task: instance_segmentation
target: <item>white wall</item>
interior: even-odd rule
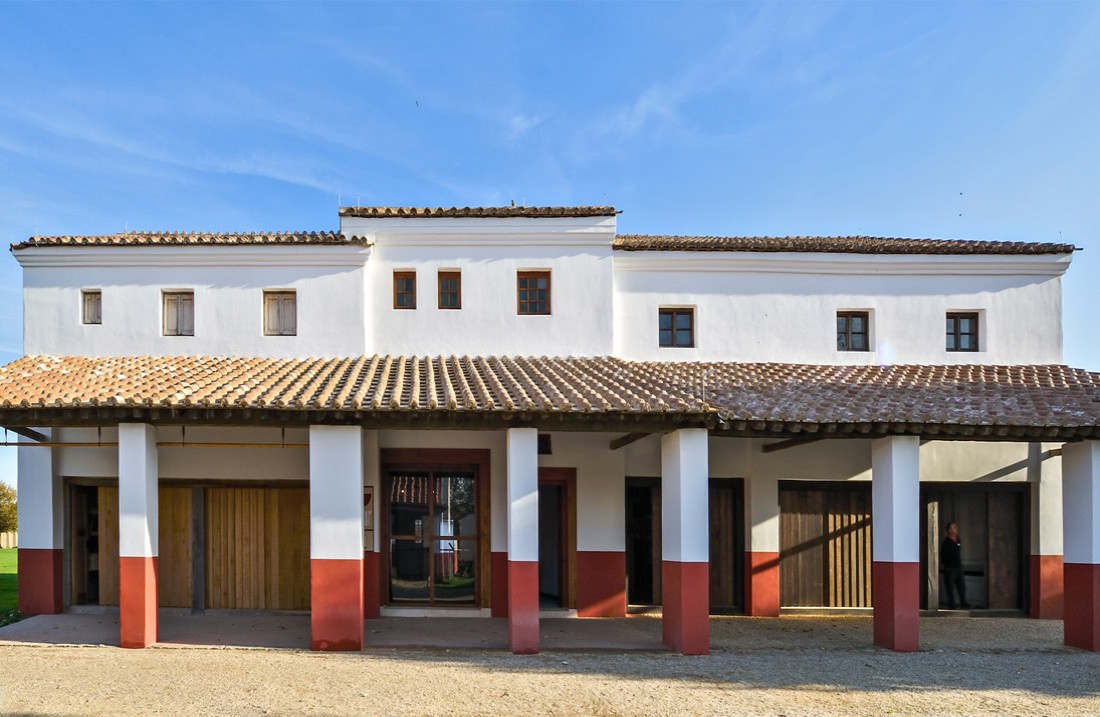
[[[377,353],[428,355],[604,355],[612,353],[613,319],[612,244],[615,217],[539,219],[342,219],[343,233],[372,239],[374,246],[370,266],[371,345]],[[551,315],[517,315],[517,271],[546,270],[551,271]],[[417,309],[393,309],[393,272],[415,270],[417,279]],[[438,309],[438,271],[461,271],[461,310]]]
[[[721,360],[823,364],[853,364],[1058,363],[1062,362],[1061,275],[1069,264],[1069,256],[949,256],[939,257],[660,252],[618,252],[615,258],[615,355],[638,360]],[[696,348],[659,348],[657,330],[659,307],[695,307]],[[871,352],[836,351],[836,311],[865,309],[871,313]],[[979,311],[980,352],[949,352],[945,350],[945,314],[949,311]]]
[[[296,357],[340,357],[368,353],[365,299],[365,263],[370,251],[364,246],[265,246],[238,246],[142,247],[48,247],[15,252],[24,268],[24,350],[26,354],[87,355],[202,355]],[[297,336],[264,336],[263,331],[263,290],[289,289],[297,292]],[[189,290],[195,293],[195,336],[162,336],[162,298],[163,290]],[[102,325],[82,324],[81,292],[84,288],[102,291]]]
[[[625,450],[610,451],[609,443],[616,434],[557,432],[551,434],[552,455],[539,455],[539,467],[575,467],[577,471],[577,550],[582,551],[625,551]]]

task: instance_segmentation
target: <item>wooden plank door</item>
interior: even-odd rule
[[[119,532],[118,487],[102,486],[98,488],[98,527],[99,549],[98,561],[99,569],[99,605],[119,605]]]
[[[988,608],[993,609],[1020,609],[1024,608],[1022,596],[1022,572],[1024,549],[1022,542],[1023,508],[1023,493],[999,491],[988,493],[988,563],[986,572],[988,587]]]
[[[191,488],[161,487],[159,491],[159,506],[158,529],[159,551],[157,572],[158,606],[190,608],[192,604],[192,494]]]
[[[711,481],[709,490],[710,552],[709,585],[710,608],[712,612],[736,611],[743,608],[743,558],[744,554],[743,539],[743,495],[741,481],[715,479]]]
[[[780,605],[785,606],[822,606],[824,602],[824,522],[823,517],[824,497],[822,491],[793,489],[780,491]]]
[[[827,558],[825,581],[827,588],[826,605],[832,607],[871,607],[871,593],[872,553],[871,546],[871,497],[869,491],[846,491],[837,490],[824,492],[824,520],[826,524],[825,547]]]

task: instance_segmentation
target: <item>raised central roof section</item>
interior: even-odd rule
[[[24,241],[10,245],[13,251],[32,247],[63,246],[110,246],[257,245],[273,244],[288,245],[341,245],[370,243],[366,239],[358,237],[346,237],[339,232],[324,232],[233,233],[130,232],[93,236],[74,235],[54,236],[34,236]]]
[[[1071,254],[1076,248],[1073,244],[1028,242],[892,238],[865,236],[796,236],[792,237],[750,236],[696,236],[619,234],[615,237],[614,249],[625,251],[755,252],[804,252],[861,254],[966,255],[1032,255]]]
[[[501,207],[409,207],[357,206],[341,207],[339,213],[341,217],[376,218],[536,218],[559,217],[590,217],[613,216],[619,213],[613,206],[515,206]]]

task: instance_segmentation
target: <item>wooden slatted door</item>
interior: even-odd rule
[[[192,492],[191,488],[161,487],[159,491],[159,514],[158,518],[159,554],[157,565],[158,606],[190,608],[192,604],[192,554],[193,550],[192,531]]]
[[[791,607],[871,607],[871,498],[869,485],[832,484],[800,485],[791,481],[780,484],[780,604]]]
[[[709,492],[710,550],[709,589],[711,613],[739,612],[743,607],[744,562],[743,519],[743,491],[741,480],[711,479]]]
[[[99,582],[99,604],[117,606],[119,601],[119,532],[118,487],[100,486],[98,490]]]
[[[310,590],[308,489],[286,488],[209,488],[206,492],[206,604],[207,608],[246,609],[305,609],[309,607]]]

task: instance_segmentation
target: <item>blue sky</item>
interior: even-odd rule
[[[1100,3],[796,3],[292,4],[0,3],[0,240],[8,244],[34,234],[94,234],[126,230],[320,230],[337,228],[338,205],[615,204],[622,232],[725,234],[844,234],[1071,242],[1081,247],[1065,280],[1066,363],[1100,371],[1100,345],[1092,312],[1100,293]],[[21,356],[20,269],[6,251],[0,257],[0,361]],[[0,478],[14,482],[14,457],[0,454]]]

